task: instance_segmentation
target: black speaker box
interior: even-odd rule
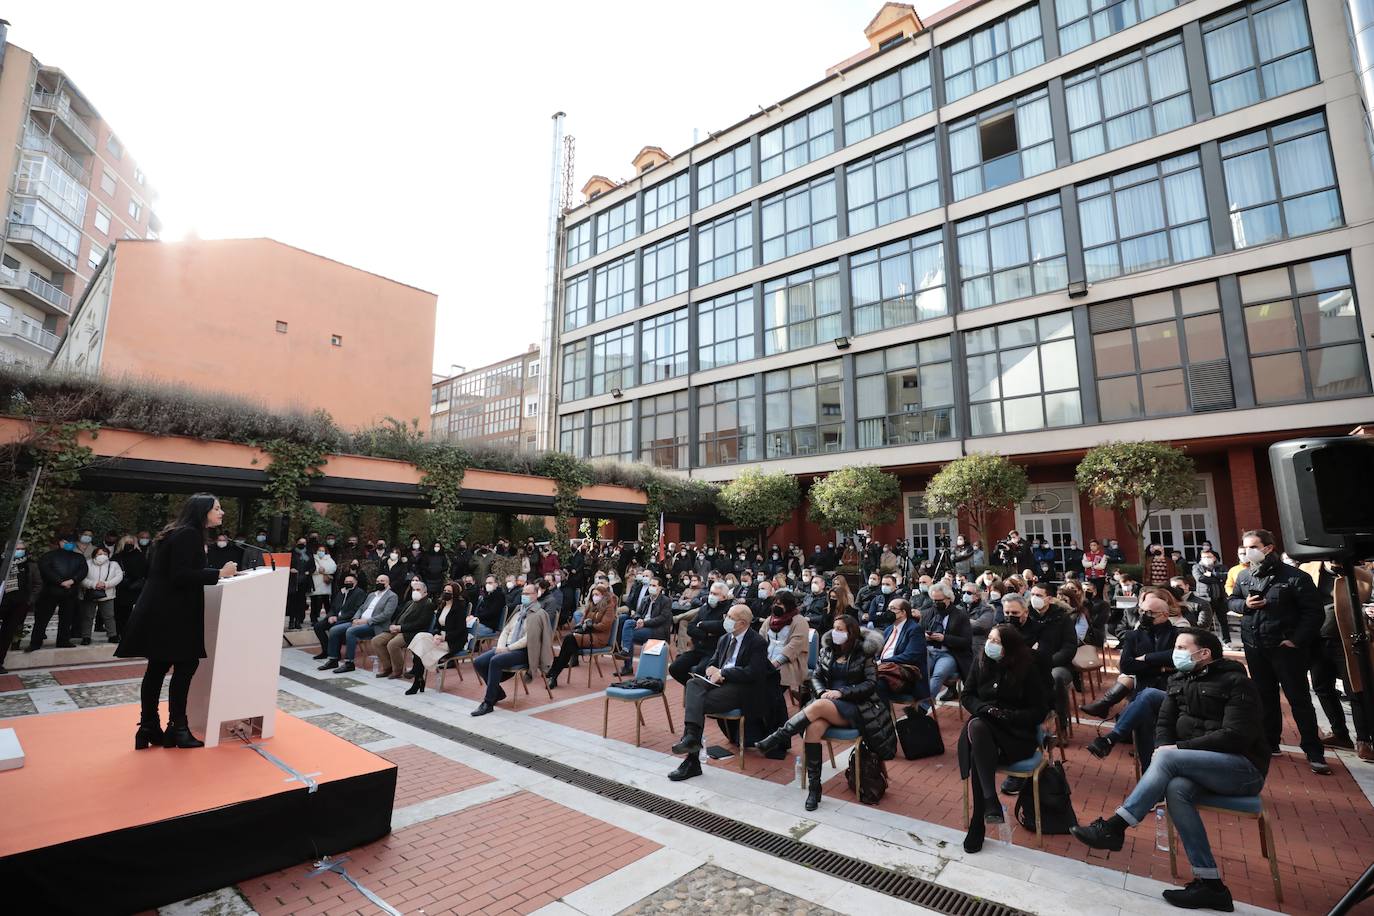
[[[1285,550],[1293,558],[1300,561],[1319,558],[1354,550],[1364,555],[1374,551],[1374,439],[1350,436],[1313,438],[1285,441],[1270,446],[1269,453]]]

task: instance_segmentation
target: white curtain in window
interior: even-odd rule
[[[1280,186],[1285,197],[1332,185],[1336,182],[1332,170],[1326,134],[1324,132],[1275,145],[1275,153],[1278,165]]]
[[[1103,110],[1106,117],[1112,117],[1144,106],[1148,101],[1144,64],[1138,61],[1103,74],[1099,81],[1101,85]]]
[[[1224,161],[1228,200],[1232,211],[1274,199],[1275,195],[1274,181],[1267,148],[1231,158]]]
[[[1010,18],[1007,23],[1011,46],[1018,46],[1041,36],[1041,24],[1038,3],[1022,10]]]
[[[978,131],[976,123],[971,123],[967,126],[950,132],[949,137],[951,168],[957,171],[977,165],[981,160],[978,137]]]
[[[994,227],[989,230],[992,264],[994,271],[1028,263],[1029,259],[1025,223],[1020,220]]]
[[[1071,129],[1076,129],[1100,121],[1101,117],[1096,80],[1088,80],[1065,89],[1068,118]]]
[[[1043,98],[1029,104],[1018,107],[1015,115],[1019,146],[1023,149],[1051,139],[1052,131],[1048,98]]]
[[[1128,237],[1156,231],[1164,227],[1164,215],[1158,182],[1152,181],[1117,192],[1115,206],[1121,236]]]
[[[1164,183],[1164,193],[1170,225],[1177,225],[1203,219],[1206,215],[1204,191],[1199,170],[1190,170],[1185,172],[1165,177]]]
[[[1079,202],[1079,217],[1082,240],[1085,247],[1093,247],[1115,240],[1117,236],[1110,194]]]
[[[880,298],[879,273],[878,264],[867,264],[852,268],[850,275],[852,299],[855,306],[877,302]]]
[[[1205,34],[1204,38],[1209,79],[1214,80],[1237,72],[1253,65],[1253,56],[1247,20],[1242,19],[1227,26]]]
[[[1303,7],[1299,0],[1288,1],[1254,15],[1256,41],[1262,61],[1269,61],[1305,47],[1310,43]]]

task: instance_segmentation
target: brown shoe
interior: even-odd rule
[[[379,679],[384,678],[390,677],[390,672],[382,670],[378,670],[374,676]]]
[[[1374,743],[1366,741],[1359,741],[1357,744],[1357,754],[1359,758],[1364,761],[1374,763]]]
[[[1342,736],[1334,734],[1321,736],[1320,742],[1324,747],[1329,748],[1354,749],[1354,744],[1349,735]]]

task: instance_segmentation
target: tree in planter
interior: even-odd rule
[[[825,528],[846,532],[868,529],[897,520],[901,503],[900,483],[896,477],[873,466],[852,466],[843,468],[815,481],[809,491],[810,519]]]
[[[1182,508],[1193,500],[1196,495],[1194,462],[1182,450],[1161,442],[1111,442],[1089,450],[1076,469],[1076,484],[1079,491],[1086,494],[1092,504],[1119,512],[1131,536],[1135,538],[1139,557],[1143,558],[1145,541],[1153,511]]]
[[[760,548],[767,543],[778,527],[789,520],[800,503],[801,493],[796,478],[788,473],[765,473],[758,469],[749,469],[720,489],[718,496],[718,505],[723,515],[733,524],[743,529],[758,530]]]
[[[986,545],[991,543],[988,533],[989,519],[994,513],[1014,508],[1025,496],[1029,488],[1029,482],[1024,469],[999,455],[973,453],[948,462],[928,483],[925,493],[927,511],[933,516],[950,516],[966,519],[977,537]]]

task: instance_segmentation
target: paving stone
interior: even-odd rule
[[[338,736],[358,745],[363,745],[393,737],[338,713],[328,713],[309,718],[310,724],[323,728]]]
[[[620,916],[660,916],[665,913],[679,915],[700,913],[737,914],[741,916],[835,916],[834,911],[819,906],[770,886],[756,882],[719,867],[710,864],[701,866],[621,912]]]
[[[70,687],[65,691],[79,707],[86,708],[139,702],[141,685],[137,683],[128,683],[78,687]],[[167,697],[168,685],[165,680],[161,692],[161,700],[165,701]]]
[[[55,686],[60,686],[53,674],[45,672],[20,672],[19,677],[25,689],[32,689]]]
[[[31,698],[26,694],[15,694],[11,695],[0,696],[0,718],[5,718],[29,715],[35,714],[37,710]]]
[[[323,708],[316,704],[279,689],[277,706],[280,710],[291,713],[312,711]]]

